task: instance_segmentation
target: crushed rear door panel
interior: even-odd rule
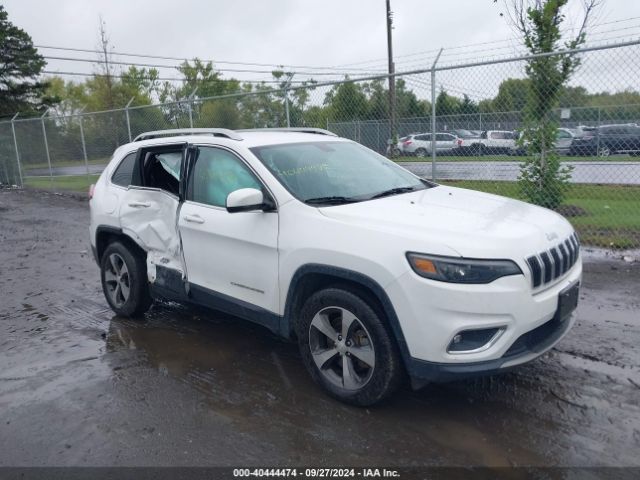
[[[120,208],[120,218],[122,231],[136,240],[139,245],[147,251],[147,265],[149,281],[153,283],[156,279],[156,265],[178,271],[183,278],[184,272],[179,234],[177,230],[177,217],[179,205],[178,198],[162,190],[139,187],[130,187],[125,196]]]

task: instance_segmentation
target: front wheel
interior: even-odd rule
[[[130,249],[122,243],[114,242],[107,247],[101,259],[101,276],[103,291],[106,299],[112,309],[116,314],[128,317],[139,316],[148,310],[152,302],[148,284],[145,259],[136,253],[132,253]]]
[[[402,368],[397,348],[383,316],[374,309],[359,296],[347,290],[336,288],[329,288],[318,292],[311,296],[303,306],[297,328],[299,348],[305,365],[315,382],[321,386],[332,396],[344,402],[360,406],[367,406],[379,402],[393,393],[400,384],[402,376]]]

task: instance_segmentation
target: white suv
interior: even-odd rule
[[[144,313],[156,298],[187,302],[217,309],[260,324],[283,337],[297,340],[304,363],[315,381],[340,400],[359,405],[371,405],[392,393],[407,373],[416,388],[430,381],[444,381],[472,375],[500,372],[533,359],[550,349],[572,326],[582,268],[577,237],[567,220],[554,212],[511,199],[427,182],[365,147],[322,130],[307,129],[235,131],[220,129],[150,132],[119,148],[91,192],[91,245],[99,266],[106,300],[118,315],[135,316]]]

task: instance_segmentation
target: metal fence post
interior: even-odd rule
[[[128,134],[129,142],[133,141],[132,140],[132,137],[130,121],[129,108],[135,97],[131,97],[131,98],[127,104],[126,103],[125,110],[126,118]],[[81,120],[81,124],[82,126],[82,122]]]
[[[598,107],[598,121],[597,125],[598,129],[596,130],[597,146],[596,155],[599,156],[600,154],[600,135],[599,128],[601,124],[601,107]]]
[[[188,96],[188,104],[187,102],[189,115],[190,128],[193,128],[193,110],[192,105],[193,99],[199,87],[196,87],[192,93]]]
[[[289,105],[288,90],[285,86],[284,92],[285,108],[286,118],[287,128],[290,128],[290,118]]]
[[[18,171],[19,185],[22,189],[23,185],[23,179],[21,169],[21,165],[19,153],[16,133],[15,128],[15,119],[19,116],[19,112],[12,117],[11,122],[14,144],[16,155],[16,159]],[[17,180],[14,175],[14,181]]]
[[[436,78],[435,68],[443,49],[441,48],[432,65],[431,72],[431,99],[432,103],[431,122],[431,144],[432,166],[432,181],[436,181],[436,88],[435,84]]]
[[[82,148],[86,171],[87,179],[89,179],[89,172],[88,159],[85,140],[83,124],[83,115],[84,107],[79,113],[79,123],[81,139]],[[129,137],[131,140],[131,134],[129,130]],[[127,121],[128,119],[128,110],[127,112]]]
[[[49,169],[50,177],[50,184],[52,184],[53,180],[52,168],[50,155],[48,143],[44,118],[49,113],[49,109],[47,109],[40,118],[41,120],[43,135],[45,150]]]

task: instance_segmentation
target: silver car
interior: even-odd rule
[[[404,153],[414,155],[418,157],[425,157],[431,155],[432,139],[431,133],[422,133],[420,134],[409,135],[403,143],[402,149]],[[443,132],[441,133],[436,133],[436,140],[435,145],[437,154],[451,153],[458,148],[458,137],[452,134]]]

